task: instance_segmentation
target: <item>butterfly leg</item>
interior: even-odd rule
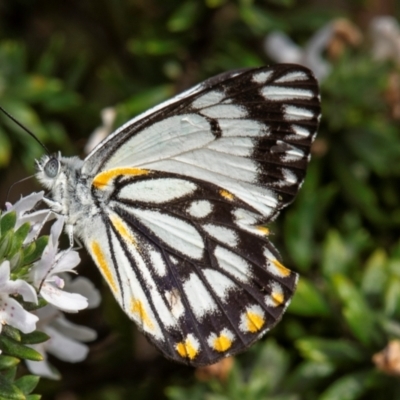
[[[63,208],[61,204],[59,203],[44,197],[43,200],[45,204],[49,206],[54,213],[59,214],[62,212]]]

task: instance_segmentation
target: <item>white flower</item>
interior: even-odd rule
[[[15,230],[28,221],[31,224],[30,231],[25,240],[24,244],[31,242],[41,230],[45,222],[53,218],[53,214],[50,210],[46,209],[30,212],[34,208],[38,202],[42,201],[44,194],[43,190],[38,193],[33,193],[27,196],[22,198],[13,205],[6,203],[6,210],[3,214],[3,216],[13,211],[16,212],[17,218]]]
[[[103,109],[102,109],[101,113],[102,125],[95,129],[89,138],[85,146],[84,150],[86,154],[90,153],[97,145],[111,133],[113,129],[113,125],[116,117],[116,111],[114,107],[108,107]]]
[[[41,259],[35,263],[31,271],[30,277],[34,285],[39,291],[41,296],[49,303],[66,312],[76,312],[88,307],[88,302],[86,298],[79,294],[75,293],[70,293],[62,290],[64,286],[64,280],[58,274],[65,272],[72,272],[80,261],[79,253],[71,249],[59,252],[58,249],[58,240],[64,224],[64,217],[59,217],[56,222],[52,225],[48,244],[43,252]]]
[[[372,19],[370,26],[370,35],[372,39],[372,51],[373,57],[377,60],[386,60],[391,59],[400,64],[400,26],[398,22],[394,17],[388,16],[380,16]]]
[[[265,50],[268,56],[276,62],[301,64],[308,67],[313,71],[317,79],[322,80],[330,73],[331,67],[329,63],[325,61],[322,54],[330,40],[333,34],[333,24],[329,23],[315,33],[306,45],[302,48],[294,43],[287,35],[282,32],[276,31],[271,33],[265,38],[264,45]]]
[[[38,317],[25,310],[20,303],[10,296],[11,295],[20,294],[25,301],[37,303],[37,296],[33,287],[26,282],[20,279],[14,280],[10,280],[10,262],[7,260],[0,265],[0,333],[2,329],[2,325],[7,324],[12,326],[24,333],[29,333],[35,330]]]
[[[47,353],[51,354],[56,357],[64,361],[74,363],[82,361],[86,358],[89,350],[88,346],[80,342],[85,342],[94,340],[97,336],[96,332],[92,329],[74,324],[67,320],[61,312],[51,305],[48,305],[36,311],[40,319],[37,328],[50,336],[49,340],[45,342],[30,346],[43,355],[43,361],[26,361],[28,368],[32,373],[52,379],[60,379],[59,375],[51,366],[47,360]]]

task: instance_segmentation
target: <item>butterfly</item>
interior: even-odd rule
[[[295,291],[298,275],[284,266],[277,251],[268,238],[269,230],[265,225],[275,219],[281,209],[292,202],[304,179],[312,142],[316,134],[320,113],[320,100],[317,82],[310,71],[302,66],[281,64],[275,66],[231,71],[212,78],[130,120],[100,143],[84,160],[58,155],[44,155],[37,163],[37,178],[52,194],[46,201],[54,212],[64,216],[71,241],[75,236],[81,239],[123,310],[149,339],[167,358],[194,366],[212,364],[224,357],[243,351],[267,332],[280,320]]]

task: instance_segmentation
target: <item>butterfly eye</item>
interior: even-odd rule
[[[50,178],[54,178],[57,176],[59,169],[60,165],[59,161],[55,158],[50,158],[50,160],[45,164],[44,169],[45,174]]]

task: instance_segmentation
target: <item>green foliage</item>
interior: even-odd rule
[[[108,293],[103,296],[103,315],[109,325],[97,322],[102,340],[92,350],[93,358],[81,368],[77,365],[60,367],[66,377],[62,385],[41,383],[39,392],[52,399],[59,390],[73,391],[79,399],[129,399],[282,400],[395,400],[400,398],[398,379],[378,370],[372,361],[373,355],[385,348],[389,341],[400,339],[400,190],[400,149],[399,120],[391,116],[392,105],[387,95],[390,74],[399,74],[399,67],[390,62],[377,62],[371,55],[369,40],[357,48],[348,48],[331,62],[332,71],[322,84],[323,117],[306,180],[296,200],[274,223],[272,241],[281,252],[287,266],[301,273],[297,293],[281,322],[268,336],[236,360],[226,381],[212,380],[203,383],[191,371],[158,358],[138,361],[132,337],[137,338],[129,322]],[[373,13],[365,2],[357,2],[350,8],[319,7],[317,2],[285,0],[123,1],[94,2],[73,0],[60,11],[58,3],[41,2],[42,7],[32,7],[26,2],[9,2],[0,21],[0,103],[52,149],[79,155],[89,135],[100,122],[100,109],[112,105],[117,111],[115,126],[201,80],[226,70],[270,63],[262,50],[264,36],[279,28],[301,45],[333,17],[346,15],[350,18]],[[0,397],[23,398],[34,381],[14,381],[18,353],[27,356],[25,345],[45,340],[44,336],[23,335],[10,331],[4,336],[9,354],[4,351],[0,358]],[[15,228],[15,217],[9,213],[1,219],[0,260],[12,254],[18,273],[24,274],[24,267],[39,258],[47,242],[44,236],[19,252],[27,227]],[[42,149],[8,119],[0,115],[0,168],[17,159],[32,169],[33,160],[42,154]],[[23,14],[26,22],[19,27],[11,23]]]

